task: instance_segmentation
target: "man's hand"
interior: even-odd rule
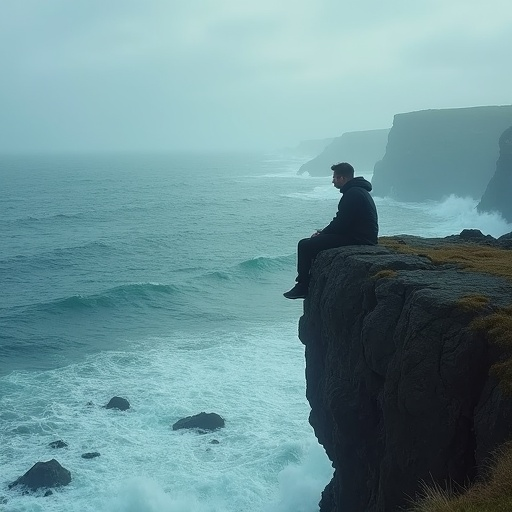
[[[322,230],[316,230],[315,233],[312,234],[311,237],[315,237],[321,234]]]

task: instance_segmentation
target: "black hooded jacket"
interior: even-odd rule
[[[340,190],[343,195],[338,205],[338,212],[331,222],[322,230],[321,234],[333,234],[342,236],[346,239],[348,243],[356,245],[373,245],[377,244],[378,231],[378,216],[374,201],[369,193],[372,189],[372,184],[362,177],[357,177],[348,181]]]

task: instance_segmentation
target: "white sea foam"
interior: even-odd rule
[[[55,458],[72,473],[72,483],[48,498],[27,497],[14,490],[5,493],[12,510],[149,512],[158,511],[185,512],[273,511],[277,512],[300,511],[298,504],[310,504],[308,511],[314,510],[322,490],[330,478],[330,465],[307,422],[309,407],[305,399],[304,355],[294,324],[257,328],[247,332],[214,332],[197,337],[189,334],[170,338],[149,339],[129,347],[126,352],[104,352],[91,357],[85,362],[46,372],[13,373],[3,378],[4,392],[0,401],[1,420],[0,464],[4,467],[0,484],[4,487],[38,461]],[[186,431],[172,431],[171,425],[180,418],[203,411],[216,412],[226,418],[226,428],[204,435]],[[125,413],[101,408],[114,394],[127,397],[133,407]],[[62,438],[70,446],[59,450],[49,448],[47,443]],[[98,450],[102,456],[91,460],[81,459],[81,453]]]
[[[334,206],[336,205],[336,201],[340,199],[339,193],[333,188],[332,184],[327,184],[325,185],[316,186],[311,190],[300,192],[291,192],[287,194],[283,194],[282,197],[286,197],[296,199],[300,199],[310,201],[315,201],[319,200],[330,199],[334,201]]]
[[[432,201],[420,203],[406,202],[401,202],[388,198],[375,198],[379,213],[380,235],[407,234],[428,237],[442,237],[459,233],[464,229],[479,229],[484,234],[488,234],[497,237],[512,231],[512,225],[508,223],[497,213],[478,212],[476,208],[479,202],[471,198],[463,198],[452,195],[442,201]]]
[[[452,195],[443,201],[433,206],[432,210],[432,214],[440,220],[441,224],[440,228],[446,233],[455,229],[457,233],[464,229],[478,229],[487,235],[488,234],[494,237],[498,237],[504,234],[512,231],[512,224],[507,223],[498,212],[480,212],[476,209],[479,202],[470,197],[463,198]]]

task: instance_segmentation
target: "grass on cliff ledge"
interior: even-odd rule
[[[465,270],[489,273],[498,276],[504,277],[512,280],[512,251],[495,247],[485,246],[474,244],[450,244],[438,245],[434,247],[420,247],[402,243],[398,239],[387,237],[379,237],[379,243],[383,246],[401,253],[418,255],[427,257],[435,264],[443,264],[450,263],[458,265]]]
[[[489,343],[496,345],[502,349],[506,359],[496,363],[490,368],[490,373],[495,375],[504,394],[512,397],[512,306],[508,306],[500,309],[488,315],[476,317],[470,324],[470,329],[474,331],[479,331],[483,333]]]
[[[441,244],[431,247],[421,247],[404,243],[395,238],[381,237],[379,243],[388,248],[402,253],[418,255],[427,257],[435,264],[443,264],[450,263],[455,264],[465,270],[487,273],[512,280],[512,250],[473,244]],[[469,326],[474,331],[479,331],[484,334],[488,342],[499,346],[507,357],[504,361],[494,364],[489,371],[496,376],[504,393],[512,396],[512,305],[495,311],[487,315],[481,314]],[[471,294],[460,298],[457,304],[463,310],[483,313],[491,301],[483,295]]]
[[[442,489],[437,486],[431,487],[424,485],[423,494],[417,502],[410,507],[409,512],[512,512],[512,442],[504,444],[496,454],[494,460],[489,467],[487,477],[484,481],[478,482],[469,488],[460,492]]]

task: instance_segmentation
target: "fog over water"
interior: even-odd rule
[[[508,53],[512,43],[512,11],[507,0],[395,1],[390,4],[371,0],[354,2],[271,0],[240,2],[230,0],[177,2],[158,0],[65,1],[7,0],[0,3],[0,58],[2,79],[0,83],[0,152],[122,150],[180,150],[271,149],[295,145],[299,140],[337,136],[347,131],[390,127],[395,113],[426,109],[511,103],[512,75]]]

